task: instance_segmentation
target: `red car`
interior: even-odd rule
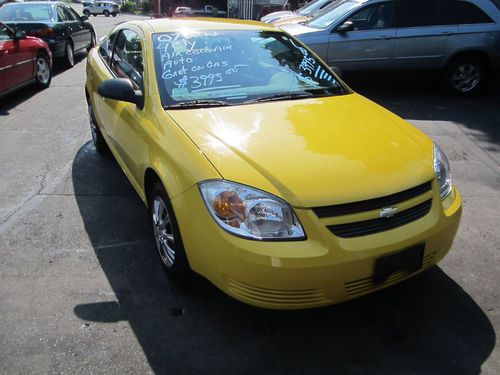
[[[14,31],[0,21],[0,97],[7,95],[15,90],[30,84],[35,84],[42,89],[49,86],[52,78],[52,55],[46,42],[38,38],[27,36],[24,31]]]

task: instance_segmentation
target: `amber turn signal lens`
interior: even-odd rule
[[[244,202],[240,199],[236,192],[230,191],[223,191],[216,196],[213,203],[213,207],[217,215],[221,218],[228,219],[237,217],[241,220],[245,220],[245,212],[246,206]]]

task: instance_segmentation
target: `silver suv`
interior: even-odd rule
[[[480,88],[484,82],[489,69],[500,66],[500,0],[340,0],[306,23],[291,25],[283,25],[282,29],[295,36],[310,47],[325,61],[331,66],[339,68],[343,71],[380,70],[423,70],[440,69],[443,73],[443,83],[448,90],[454,93],[464,95],[472,94]]]
[[[95,16],[101,14],[107,17],[111,14],[114,18],[119,12],[119,6],[117,3],[110,1],[95,1],[95,2],[83,8],[83,14],[89,17],[91,14]]]

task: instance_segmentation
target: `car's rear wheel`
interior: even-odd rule
[[[37,54],[36,63],[36,73],[35,77],[37,86],[42,89],[47,88],[50,84],[52,76],[51,66],[50,65],[49,60],[46,54],[42,52]]]
[[[485,80],[487,71],[485,63],[479,58],[472,56],[463,56],[451,61],[445,72],[444,79],[444,86],[449,92],[456,95],[465,96],[472,95],[478,92],[481,88]]]
[[[105,140],[96,121],[92,105],[89,99],[88,101],[88,111],[89,121],[92,139],[95,149],[99,154],[105,154],[109,151]]]
[[[67,41],[65,47],[65,53],[64,57],[66,65],[69,67],[73,67],[75,64],[74,55],[74,51],[72,43],[69,41]]]
[[[113,12],[112,15],[114,17],[118,16],[117,15],[117,13]]]
[[[84,10],[83,13],[86,17],[89,17],[90,15],[90,11],[88,10]]]
[[[109,17],[110,13],[108,10],[104,10],[104,12],[103,13],[105,17]]]
[[[153,227],[153,232],[159,256],[163,267],[169,278],[176,282],[184,282],[188,280],[191,272],[187,258],[184,249],[177,221],[171,204],[165,189],[160,182],[156,182],[152,188],[149,197],[149,208],[150,220]]]

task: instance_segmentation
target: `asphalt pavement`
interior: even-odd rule
[[[40,373],[292,374],[500,374],[500,349],[497,339],[500,327],[500,84],[497,78],[484,94],[467,100],[444,95],[433,81],[411,77],[345,77],[355,90],[403,117],[435,139],[450,157],[454,181],[463,195],[464,210],[461,228],[450,253],[438,266],[397,286],[342,304],[314,310],[282,312],[252,308],[226,296],[201,277],[185,288],[177,288],[166,279],[157,258],[144,207],[114,160],[97,155],[91,143],[84,92],[85,53],[72,69],[57,68],[50,88],[41,92],[28,88],[0,100],[0,304],[0,374]],[[99,39],[115,24],[140,16],[121,15],[116,18],[91,17]]]

